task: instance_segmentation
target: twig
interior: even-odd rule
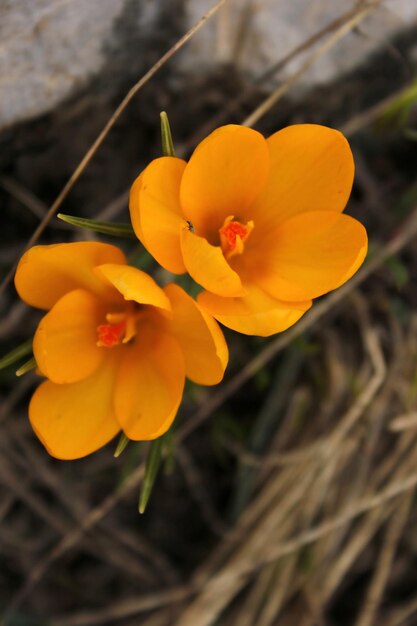
[[[176,456],[183,471],[184,477],[188,486],[191,495],[199,507],[201,514],[211,531],[216,535],[223,538],[227,534],[228,530],[226,525],[219,516],[210,500],[202,482],[200,474],[190,454],[184,445],[178,445],[176,448]]]
[[[246,86],[242,93],[230,102],[217,114],[204,124],[183,144],[181,153],[185,154],[197,144],[215,128],[225,122],[230,115],[237,113],[240,107],[247,102],[250,97],[257,94],[256,86],[259,86],[275,77],[282,69],[301,54],[307,51],[324,37],[334,31],[342,25],[349,19],[357,14],[358,7],[355,6],[328,23],[309,38],[293,48],[283,57],[254,79],[253,85]]]
[[[385,620],[380,622],[380,626],[404,626],[412,615],[417,612],[417,597],[413,597],[412,599],[402,605],[401,608],[397,609]]]
[[[48,570],[51,565],[63,554],[77,544],[79,540],[105,516],[120,500],[125,495],[138,485],[143,477],[144,473],[144,464],[142,463],[129,477],[122,487],[105,498],[101,504],[93,509],[86,515],[81,524],[68,533],[46,556],[37,563],[24,583],[12,600],[6,610],[3,618],[4,622],[3,626],[9,621],[16,609],[34,586]]]
[[[272,563],[285,556],[293,553],[351,522],[352,520],[366,512],[381,506],[402,494],[414,489],[417,485],[417,474],[415,473],[401,481],[390,483],[387,488],[364,500],[359,502],[337,517],[327,520],[318,526],[314,527],[292,539],[276,546],[270,546],[266,554],[262,555],[257,554],[234,565],[216,576],[204,585],[204,592],[200,595],[198,604],[192,605],[182,614],[181,619],[176,626],[209,626],[218,614],[219,602],[216,600],[238,581],[241,588],[248,576],[265,564]],[[208,609],[204,612],[200,611],[202,605]]]
[[[241,124],[251,127],[259,121],[283,96],[317,60],[323,56],[346,35],[350,32],[381,3],[382,0],[374,0],[373,2],[365,6],[365,8],[359,10],[355,16],[346,22],[321,46],[303,63],[299,69],[265,99],[263,103],[256,108]]]
[[[360,613],[355,623],[355,626],[372,626],[376,620],[378,607],[390,574],[392,563],[399,540],[408,517],[412,500],[412,493],[408,493],[403,499],[402,503],[389,523],[386,533],[385,541],[377,562],[374,575],[370,585]]]
[[[56,199],[30,238],[22,252],[34,245],[42,234],[51,219],[56,213],[59,208],[98,150],[110,131],[131,101],[142,88],[159,70],[168,61],[193,37],[196,33],[220,8],[227,0],[219,0],[216,4],[182,37],[161,57],[129,91],[118,106],[102,130],[80,162]],[[1,297],[14,275],[17,265],[18,259],[0,285],[0,297]]]
[[[381,491],[349,508],[345,513],[337,517],[324,522],[317,527],[309,530],[295,538],[281,545],[271,549],[269,554],[261,559],[261,563],[255,564],[248,564],[242,568],[242,572],[235,572],[235,575],[239,575],[256,567],[263,563],[273,562],[279,558],[298,550],[304,546],[314,542],[348,523],[352,520],[366,512],[372,510],[381,506],[402,494],[412,491],[417,485],[417,472],[399,481],[394,481]]]
[[[0,186],[28,209],[34,215],[41,220],[44,218],[48,210],[47,206],[33,194],[11,178],[3,175],[0,179]]]
[[[378,101],[376,104],[361,112],[352,118],[339,129],[344,135],[349,136],[353,135],[379,118],[390,106],[392,104],[397,101],[407,88],[407,86],[403,86],[398,90],[383,99]]]
[[[185,600],[193,594],[193,589],[189,586],[173,588],[155,593],[125,600],[119,603],[113,603],[104,609],[89,612],[87,611],[68,617],[62,616],[54,618],[50,621],[50,626],[95,626],[105,624],[112,621],[116,622],[135,614],[168,605]]]

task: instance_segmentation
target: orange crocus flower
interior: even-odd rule
[[[133,184],[130,196],[130,210],[133,227],[139,239],[162,266],[174,273],[188,272],[195,281],[205,289],[197,298],[204,308],[226,326],[243,333],[265,336],[284,330],[296,322],[310,307],[313,299],[339,287],[358,270],[367,253],[367,233],[357,220],[342,213],[350,195],[354,172],[354,164],[349,144],[340,132],[323,126],[306,124],[287,127],[266,139],[260,133],[245,127],[230,125],[219,128],[200,143],[188,162],[175,157],[161,157],[151,162]]]
[[[41,319],[34,337],[33,348],[38,370],[47,380],[36,389],[29,406],[29,417],[34,430],[51,455],[61,459],[73,459],[85,456],[103,446],[121,430],[132,440],[154,439],[166,432],[175,417],[182,398],[185,377],[204,385],[214,385],[222,379],[228,359],[228,350],[222,333],[216,322],[189,296],[177,285],[171,284],[161,289],[149,275],[128,265],[122,251],[111,245],[93,241],[33,247],[23,255],[16,272],[15,283],[20,297],[30,305],[50,311]]]

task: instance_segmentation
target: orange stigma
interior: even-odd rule
[[[126,329],[126,322],[124,321],[117,324],[110,324],[100,325],[97,327],[98,335],[98,340],[97,345],[100,347],[105,347],[110,348],[120,344]]]
[[[126,344],[136,335],[136,316],[128,313],[108,313],[106,317],[107,324],[102,324],[97,327],[98,338],[97,345],[100,347],[111,348],[121,344]]]
[[[249,221],[245,225],[234,219],[234,216],[228,216],[223,225],[219,230],[221,246],[224,254],[227,259],[237,254],[241,254],[244,249],[244,244],[253,229],[254,225],[253,221]]]

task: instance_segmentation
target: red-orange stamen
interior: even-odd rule
[[[98,336],[98,340],[97,345],[101,347],[105,347],[110,348],[114,346],[119,345],[122,341],[126,331],[126,319],[116,324],[106,324],[97,326]]]
[[[219,231],[221,246],[226,257],[228,258],[234,255],[243,253],[244,243],[247,239],[254,226],[253,222],[249,221],[246,225],[234,219],[234,216],[228,216]]]

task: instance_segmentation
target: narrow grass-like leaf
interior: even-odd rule
[[[161,131],[162,151],[164,156],[176,156],[173,142],[171,132],[170,126],[167,114],[164,110],[160,113],[161,125]]]
[[[158,473],[161,461],[163,442],[164,437],[161,437],[151,442],[146,462],[144,479],[142,485],[139,500],[139,511],[142,515],[145,512],[154,484],[156,477]]]
[[[404,288],[410,280],[410,274],[408,268],[406,264],[402,262],[401,258],[395,256],[387,258],[385,264],[391,273],[396,285],[396,288],[400,290]]]
[[[14,349],[4,356],[0,358],[0,370],[5,368],[13,364],[22,359],[32,352],[32,339],[30,339]]]
[[[130,440],[128,439],[124,433],[123,432],[120,436],[114,455],[115,458],[118,458],[124,450],[128,444]]]
[[[404,131],[403,131],[406,138],[411,140],[413,141],[417,141],[417,130],[412,128],[405,128]]]
[[[175,464],[175,458],[176,442],[173,430],[169,430],[164,436],[165,453],[164,464],[164,474],[167,475],[171,474],[174,470]]]
[[[19,377],[36,368],[37,364],[35,358],[32,357],[21,366],[16,372],[16,376]]]
[[[56,216],[61,220],[76,227],[112,236],[121,237],[132,239],[136,238],[133,228],[130,224],[107,222],[67,215],[60,213]]]
[[[414,80],[410,85],[406,86],[396,98],[388,105],[383,113],[377,121],[379,127],[402,128],[407,125],[410,115],[417,102],[417,80]]]

